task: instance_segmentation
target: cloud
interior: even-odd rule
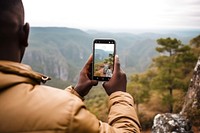
[[[165,27],[186,27],[190,28],[195,26],[200,28],[199,17],[200,19],[200,0],[100,0],[55,0],[23,0],[25,5],[26,16],[26,20],[34,26],[62,26],[66,27],[87,28],[85,29],[92,28],[96,29],[109,28],[123,29],[124,28],[128,29],[135,28],[152,28],[156,27],[160,28]]]

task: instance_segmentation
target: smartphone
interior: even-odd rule
[[[113,74],[114,69],[114,65],[116,49],[116,43],[114,39],[95,39],[93,42],[93,55],[92,72],[92,78],[93,80],[104,81],[109,81]]]

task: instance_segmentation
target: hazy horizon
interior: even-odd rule
[[[101,32],[110,33],[122,33],[139,34],[151,33],[158,34],[180,34],[184,35],[184,34],[186,35],[191,34],[191,36],[200,35],[200,28],[196,29],[186,29],[182,28],[181,30],[180,28],[174,29],[176,28],[172,29],[163,29],[165,28],[157,29],[85,29],[81,28],[83,29],[76,27],[71,27],[55,26],[31,26],[31,28],[65,28],[81,30],[85,32],[92,33],[97,33]]]
[[[159,29],[200,29],[200,1],[196,0],[132,0],[117,0],[119,1],[111,0],[100,0],[102,1],[94,0],[72,0],[74,1],[68,0],[41,0],[43,1],[37,0],[32,1],[28,0],[23,0],[25,8],[25,21],[30,23],[31,26],[40,27],[69,27],[81,29],[86,30],[97,30],[110,31],[108,30],[117,31],[126,31],[134,29],[142,29],[146,30]]]

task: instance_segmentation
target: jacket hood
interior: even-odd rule
[[[39,73],[33,71],[30,66],[23,64],[15,62],[5,61],[0,61],[0,90],[5,89],[12,86],[17,84],[20,83],[26,83],[37,84],[44,83],[48,80],[50,80],[50,78]]]

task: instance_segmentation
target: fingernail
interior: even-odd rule
[[[102,82],[102,86],[104,87],[105,82]]]
[[[119,57],[120,56],[116,55],[116,58],[119,63]]]

